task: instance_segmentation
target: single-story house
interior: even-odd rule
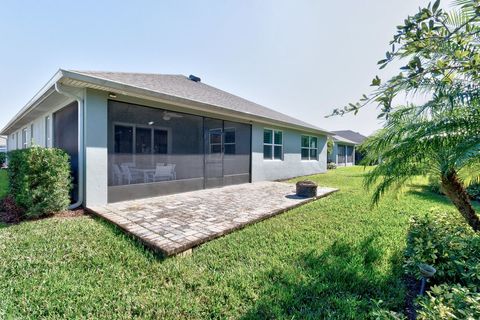
[[[335,134],[332,137],[334,143],[332,152],[328,156],[328,162],[332,162],[339,166],[349,166],[358,164],[364,156],[357,149],[363,142],[367,137],[357,132],[350,130],[342,130],[338,131],[331,131]]]
[[[0,133],[8,136],[8,150],[28,147],[33,144],[48,147],[57,147],[65,150],[70,154],[74,182],[73,205],[93,206],[119,201],[264,180],[275,180],[326,172],[327,137],[330,132],[208,85],[195,76],[136,73],[76,71],[59,69],[51,79],[6,126]]]
[[[5,153],[7,150],[7,141],[6,137],[0,136],[0,152],[1,152]]]

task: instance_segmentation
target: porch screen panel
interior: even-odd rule
[[[338,161],[339,164],[345,164],[346,162],[346,156],[345,151],[346,153],[345,146],[346,145],[342,145],[340,143],[337,147],[337,151]]]
[[[204,175],[203,130],[203,118],[198,116],[113,101],[109,101],[108,108],[108,152],[109,170],[108,181],[110,202],[156,195],[173,193],[202,188]]]
[[[249,125],[235,122],[224,121],[224,185],[236,184],[241,183],[246,183],[250,181],[250,165],[251,143],[251,126]]]
[[[353,146],[347,146],[347,163],[353,163]]]
[[[71,193],[72,202],[76,202],[78,199],[78,128],[78,105],[76,101],[59,110],[53,114],[53,146],[64,150],[70,157],[70,163],[73,181],[73,189]]]

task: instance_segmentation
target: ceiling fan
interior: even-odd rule
[[[172,119],[173,118],[182,118],[183,116],[177,113],[166,111],[164,111],[163,114],[162,119],[166,121],[168,121]]]

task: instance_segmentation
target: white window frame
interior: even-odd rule
[[[47,147],[48,148],[51,144],[51,117],[50,115],[46,115],[44,119],[45,139],[45,147]]]
[[[303,161],[318,161],[319,157],[318,146],[318,141],[319,141],[318,137],[314,136],[306,135],[302,134],[301,137],[300,142],[301,146],[301,150],[308,150],[308,159],[303,159],[302,154],[301,152],[300,154],[302,162]],[[314,138],[317,140],[317,144],[316,148],[312,148],[311,146],[311,142],[312,138]],[[304,147],[302,144],[304,136],[308,138],[308,147]],[[316,157],[314,158],[311,157],[311,153],[309,152],[312,150],[316,150]]]
[[[232,132],[234,132],[235,142],[231,142],[227,143],[225,137],[223,140],[224,148],[223,153],[228,156],[229,155],[235,155],[236,153],[236,140],[237,142],[236,135],[236,128],[234,127],[225,127],[223,131],[223,135],[225,135],[227,131]],[[225,153],[226,148],[224,147],[229,146],[233,146],[231,145],[235,146],[235,154]]]
[[[284,157],[283,148],[283,142],[284,140],[283,131],[281,130],[270,128],[264,128],[263,133],[263,138],[262,136],[263,142],[263,146],[271,146],[272,153],[271,158],[265,158],[265,152],[263,152],[263,159],[269,161],[274,161],[272,160],[279,161],[283,161]],[[271,131],[272,133],[272,143],[265,143],[264,138],[265,131]],[[281,147],[281,154],[280,159],[275,159],[275,147],[277,146]],[[282,143],[280,144],[275,142],[275,132],[280,133],[282,137]]]
[[[30,146],[33,146],[34,142],[34,123],[31,123],[30,126]]]
[[[28,130],[26,126],[25,128],[23,128],[21,132],[22,142],[22,149],[26,149],[28,146],[28,140],[27,136],[28,134]]]

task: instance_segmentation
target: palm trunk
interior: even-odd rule
[[[453,203],[470,226],[476,231],[480,231],[480,220],[472,206],[470,200],[466,191],[462,183],[458,178],[457,173],[453,170],[446,174],[441,176],[441,186],[443,191],[446,195]]]

